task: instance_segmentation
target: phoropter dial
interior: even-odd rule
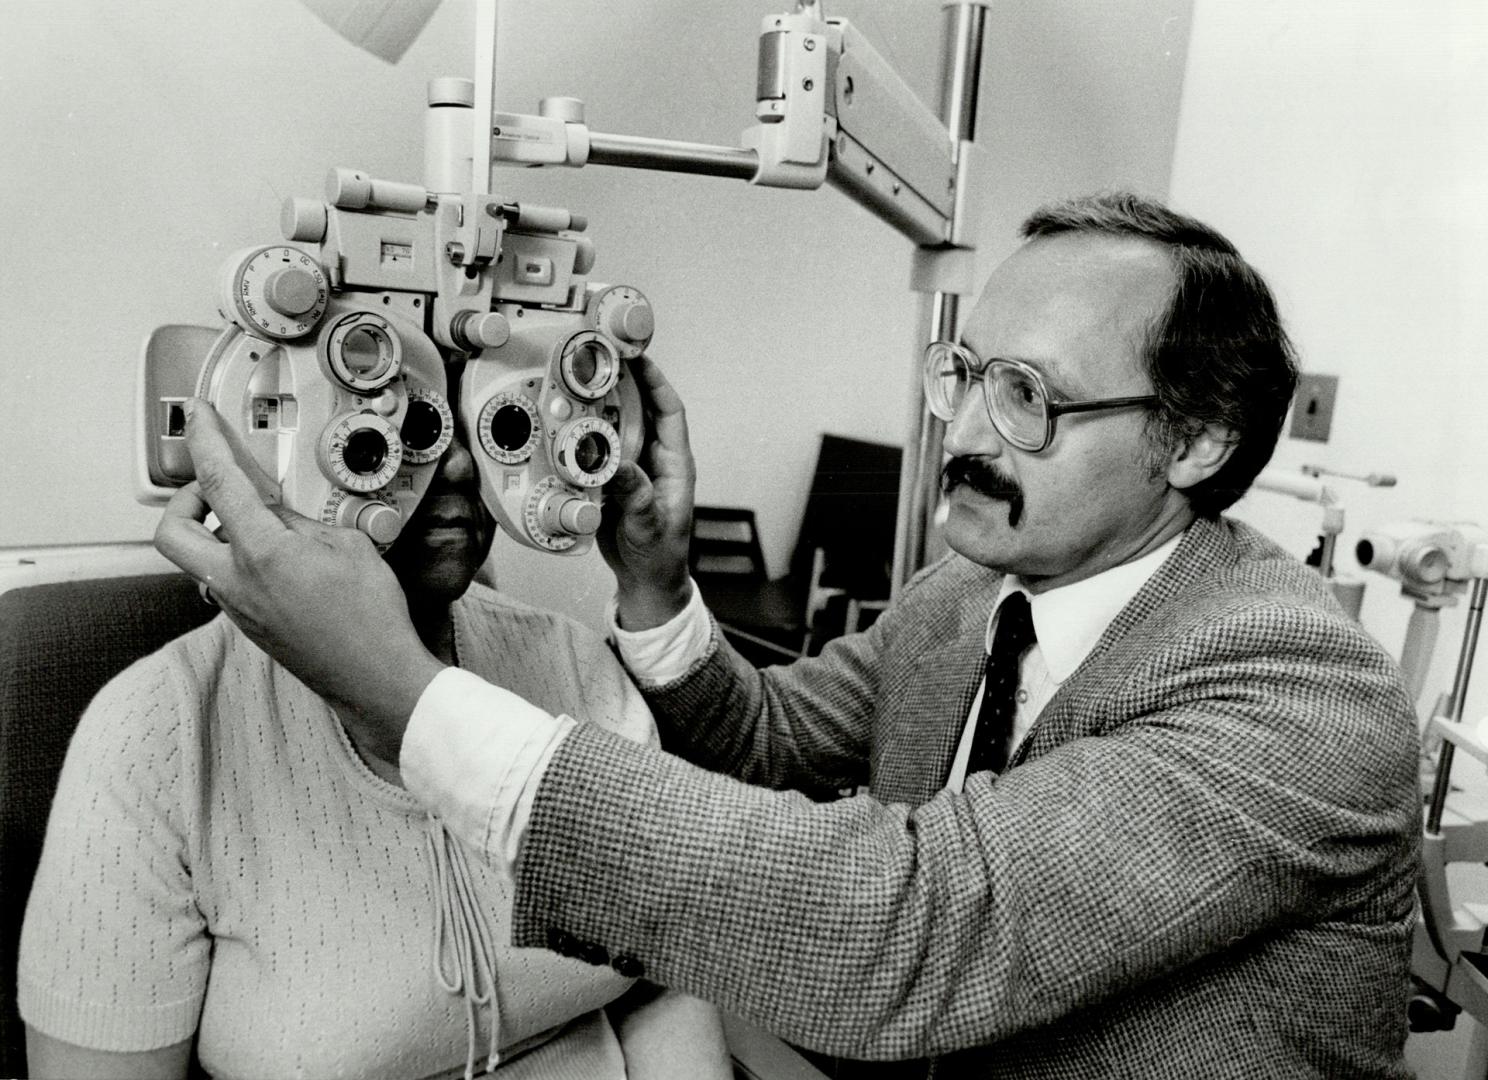
[[[560,536],[590,536],[597,532],[601,524],[602,514],[599,504],[591,501],[582,494],[554,488],[535,501],[538,522],[548,533]]]
[[[438,461],[448,448],[453,438],[454,421],[452,411],[444,396],[429,388],[416,388],[409,391],[407,408],[400,432],[404,461],[417,465]]]
[[[310,332],[325,313],[329,298],[329,288],[325,273],[317,261],[304,251],[288,245],[270,245],[246,250],[233,257],[224,268],[219,295],[221,314],[249,334],[277,340],[292,340]]]
[[[591,416],[572,421],[560,429],[553,446],[553,459],[558,473],[571,483],[583,488],[599,487],[613,477],[621,461],[619,436],[614,427],[604,420]]]
[[[402,461],[403,452],[401,437],[388,420],[374,413],[361,412],[343,414],[327,425],[318,447],[319,463],[326,476],[339,486],[354,492],[363,493],[374,491],[387,485],[397,473]]]
[[[548,475],[537,482],[522,505],[524,533],[531,542],[540,548],[554,552],[564,552],[573,549],[578,542],[578,535],[563,527],[562,522],[557,520],[559,510],[575,500],[583,500],[582,494],[575,491],[556,476]]]
[[[504,465],[518,465],[530,458],[541,433],[536,406],[526,395],[502,391],[490,398],[482,408],[478,420],[478,438],[483,449],[491,458]]]
[[[380,549],[384,549],[394,542],[402,528],[402,515],[396,506],[385,497],[356,495],[342,489],[334,489],[321,511],[320,519],[324,524],[355,528],[367,535]]]
[[[588,312],[590,323],[608,335],[622,359],[633,359],[641,354],[650,342],[654,332],[654,313],[648,300],[639,290],[629,286],[616,284],[594,295],[589,303]]]

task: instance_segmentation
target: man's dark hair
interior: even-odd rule
[[[1295,388],[1297,371],[1294,350],[1280,321],[1270,289],[1229,240],[1210,227],[1151,200],[1126,192],[1071,199],[1039,209],[1024,222],[1021,234],[1029,240],[1069,232],[1103,233],[1141,237],[1163,246],[1170,254],[1177,281],[1168,309],[1152,322],[1142,351],[1157,399],[1149,423],[1148,434],[1163,458],[1214,423],[1232,431],[1236,442],[1228,460],[1215,474],[1185,491],[1196,514],[1213,518],[1241,497],[1273,454]]]

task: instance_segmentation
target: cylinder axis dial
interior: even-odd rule
[[[501,392],[490,398],[482,408],[478,421],[478,436],[482,447],[491,458],[505,465],[520,464],[530,458],[541,432],[536,406],[527,396],[510,392]]]
[[[578,538],[571,534],[550,530],[545,518],[550,517],[544,511],[551,500],[576,496],[558,477],[549,475],[537,483],[527,497],[522,509],[526,534],[537,546],[550,551],[559,552],[567,551],[577,544]]]
[[[323,473],[339,486],[358,493],[374,491],[387,485],[396,474],[402,460],[402,441],[390,422],[382,417],[366,412],[344,414],[327,425],[319,444],[319,460]]]
[[[554,463],[559,473],[567,480],[581,488],[599,487],[613,477],[621,461],[619,437],[613,426],[600,418],[590,416],[570,422],[560,430],[553,446]]]
[[[292,340],[311,332],[325,312],[329,298],[329,287],[324,271],[316,260],[304,251],[288,245],[271,245],[247,250],[233,257],[225,267],[220,284],[221,314],[249,334],[280,340]]]
[[[639,356],[650,342],[654,332],[654,313],[648,300],[639,290],[630,286],[618,285],[604,290],[591,301],[590,316],[592,324],[605,332],[614,343],[620,356],[628,360]]]
[[[409,392],[407,410],[400,433],[403,446],[403,460],[412,464],[425,464],[436,461],[446,452],[453,438],[454,424],[452,410],[444,397],[436,391],[426,388],[416,388]]]

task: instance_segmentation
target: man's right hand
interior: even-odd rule
[[[661,625],[682,611],[692,594],[688,568],[696,471],[690,447],[684,405],[655,362],[644,356],[631,363],[647,413],[647,440],[639,463],[625,461],[607,485],[604,521],[599,537],[600,549],[617,579],[618,620],[624,630],[645,630]]]

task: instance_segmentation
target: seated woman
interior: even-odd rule
[[[636,984],[612,968],[509,945],[509,884],[466,850],[403,789],[397,766],[354,744],[331,709],[220,617],[127,669],[102,690],[84,715],[66,758],[23,931],[18,988],[32,1077],[186,1076],[193,1055],[213,1077],[443,1077],[495,1067],[501,1077],[729,1077],[718,1012],[698,1000]],[[649,711],[601,640],[570,620],[522,606],[472,582],[494,537],[470,452],[458,437],[444,456],[430,490],[386,557],[401,582],[417,627],[431,652],[557,711],[645,740],[656,738]]]

